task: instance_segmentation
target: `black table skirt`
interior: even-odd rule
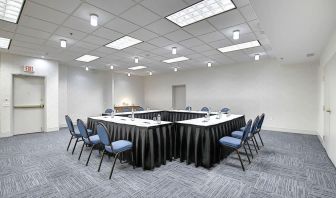
[[[219,139],[225,136],[230,136],[232,132],[239,129],[245,125],[245,116],[240,117],[223,123],[206,127],[198,126],[194,125],[184,124],[175,123],[176,130],[175,131],[175,146],[174,150],[175,158],[180,158],[180,162],[186,161],[187,164],[193,163],[197,166],[202,166],[206,168],[210,168],[216,163],[220,163],[220,160],[224,158],[224,152],[231,152],[229,151],[223,151],[218,143]]]
[[[93,129],[94,133],[96,133],[96,126],[99,121],[105,124],[111,137],[111,141],[123,140],[127,140],[133,142],[133,150],[136,163],[136,166],[141,167],[144,169],[149,170],[154,169],[154,167],[158,167],[162,164],[165,165],[167,160],[172,160],[173,156],[174,141],[172,124],[168,124],[162,125],[155,127],[140,127],[129,125],[115,123],[88,118],[88,128]]]

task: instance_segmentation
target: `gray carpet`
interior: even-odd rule
[[[112,163],[112,159],[105,158],[101,172],[97,172],[99,159],[98,152],[93,153],[89,166],[84,165],[89,152],[89,147],[84,150],[81,161],[77,160],[81,144],[77,148],[74,155],[66,151],[69,135],[67,131],[62,130],[58,132],[33,134],[0,139],[0,197],[119,197],[213,197],[253,197],[257,198],[264,197],[336,197],[336,170],[328,158],[322,146],[316,136],[292,134],[266,131],[262,132],[266,146],[262,148],[249,166],[245,155],[246,172],[242,171],[236,154],[232,154],[218,165],[210,170],[202,168],[195,168],[193,164],[187,165],[178,161],[169,162],[165,165],[152,171],[144,171],[140,168],[133,169],[129,164],[117,164],[112,180],[108,180],[109,173]]]

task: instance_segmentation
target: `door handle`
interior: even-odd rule
[[[44,108],[44,104],[39,104],[41,105],[15,105],[14,108]]]

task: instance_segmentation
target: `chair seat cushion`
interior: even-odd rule
[[[246,127],[242,127],[241,126],[240,131],[244,131]]]
[[[243,131],[235,131],[231,133],[231,136],[235,138],[241,139],[243,136]]]
[[[89,138],[91,142],[92,144],[96,144],[100,143],[100,140],[98,135],[92,135],[94,136],[90,136]],[[88,144],[90,143],[88,139],[88,138],[84,138],[85,143],[89,143]]]
[[[79,131],[78,127],[74,127],[74,130],[76,137],[81,137],[81,135]],[[93,130],[91,129],[87,129],[88,134],[90,137],[93,133]]]
[[[222,137],[219,141],[221,145],[222,143],[222,145],[237,149],[240,148],[241,140],[233,137],[228,136],[224,136],[226,137]]]
[[[117,140],[119,141],[112,142],[112,147],[110,146],[105,146],[106,151],[112,153],[119,153],[124,151],[131,150],[132,148],[132,142],[124,140]],[[113,150],[112,148],[113,146]]]

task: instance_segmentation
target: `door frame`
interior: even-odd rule
[[[174,91],[174,87],[181,87],[179,86],[183,87],[181,86],[185,87],[185,98],[186,96],[185,101],[187,106],[188,105],[187,102],[187,85],[185,84],[179,84],[175,85],[172,85],[172,100],[171,105],[173,110],[175,107],[173,106],[175,106]]]
[[[45,132],[46,130],[46,111],[47,105],[46,86],[46,77],[42,75],[24,74],[20,74],[12,74],[11,77],[11,81],[12,85],[11,86],[11,97],[10,116],[10,127],[11,135],[15,136],[14,129],[14,79],[16,76],[27,77],[36,77],[41,78],[43,79],[44,93],[44,106],[43,110],[42,131],[40,132]]]

